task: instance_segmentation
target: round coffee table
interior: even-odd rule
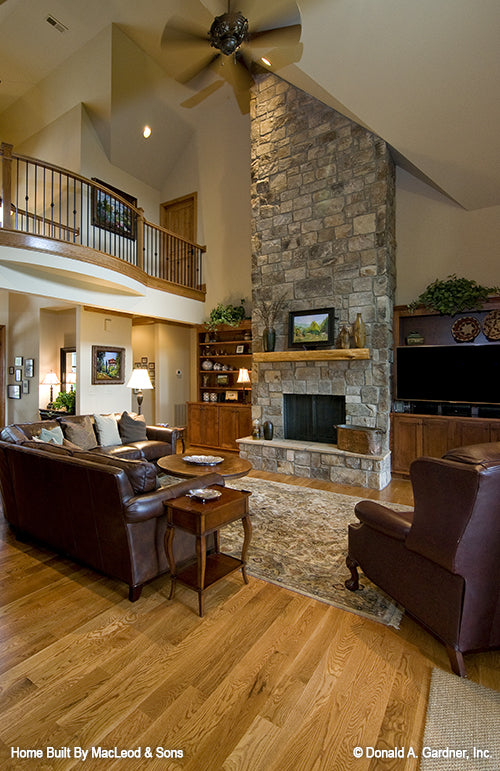
[[[247,460],[241,458],[237,454],[214,451],[211,455],[224,458],[222,462],[212,465],[197,464],[188,462],[183,459],[184,455],[176,454],[168,455],[157,460],[157,465],[171,475],[186,478],[190,478],[205,475],[212,472],[218,473],[224,478],[237,478],[245,476],[252,468],[251,463]],[[192,452],[185,455],[200,455],[203,453],[196,453]]]

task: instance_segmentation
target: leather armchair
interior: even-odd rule
[[[407,612],[439,639],[446,647],[453,671],[462,677],[467,677],[463,653],[500,647],[500,443],[459,448],[451,451],[442,459],[421,457],[412,463],[410,473],[414,496],[414,511],[401,513],[373,501],[361,501],[354,507],[359,523],[349,525],[347,565],[351,572],[351,578],[345,582],[347,589],[355,590],[359,587],[358,568],[373,582],[405,608]]]

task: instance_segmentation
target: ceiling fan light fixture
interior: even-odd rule
[[[151,136],[152,130],[150,126],[149,125],[145,125],[143,129],[143,137],[147,139],[148,138]]]
[[[261,61],[267,66],[270,67],[271,65],[271,64],[270,60],[265,57],[261,57]]]
[[[248,21],[241,12],[232,13],[228,12],[215,18],[209,32],[209,37],[211,46],[216,48],[227,56],[233,54],[241,45],[247,36],[248,32]]]

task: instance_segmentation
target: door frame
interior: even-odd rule
[[[193,243],[197,243],[197,192],[195,192],[160,203],[160,225],[163,225],[163,214],[168,207],[185,201],[192,200],[193,216],[193,238],[187,240],[192,240]]]

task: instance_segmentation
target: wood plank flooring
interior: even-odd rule
[[[237,573],[207,592],[205,618],[197,617],[197,595],[179,585],[175,600],[168,602],[169,578],[158,579],[146,587],[139,602],[129,603],[125,586],[53,554],[49,550],[16,541],[2,519],[0,537],[1,592],[0,599],[0,765],[2,769],[150,769],[195,771],[342,771],[417,770],[419,759],[354,758],[354,747],[405,748],[420,754],[431,671],[436,666],[450,671],[444,648],[405,616],[398,631],[253,578],[247,586]],[[409,482],[395,479],[382,493],[253,471],[253,476],[395,502],[412,503]],[[500,652],[466,657],[470,678],[500,691]],[[23,752],[41,750],[44,759],[12,758],[13,747]],[[115,758],[111,753],[133,751],[137,757]],[[89,752],[84,763],[76,755],[76,747]],[[150,747],[152,758],[144,757]]]

